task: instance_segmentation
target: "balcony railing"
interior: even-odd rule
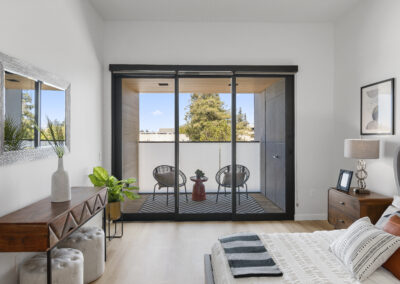
[[[216,192],[218,187],[215,176],[219,169],[227,165],[231,165],[231,146],[230,142],[182,142],[179,146],[180,150],[179,155],[179,163],[180,169],[186,176],[188,180],[187,185],[188,192],[191,192],[193,183],[190,178],[198,168],[202,170],[209,179],[205,184],[206,192]],[[152,192],[156,182],[152,174],[154,168],[160,165],[174,165],[174,142],[139,142],[139,185],[141,193]],[[246,166],[250,172],[250,177],[247,183],[249,191],[256,192],[260,192],[260,142],[237,142],[237,148],[236,155],[237,163]],[[156,190],[157,193],[166,192],[166,189]]]

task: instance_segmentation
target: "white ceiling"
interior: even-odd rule
[[[246,22],[297,22],[334,21],[361,0],[89,0],[100,15],[106,20],[160,21],[178,21],[201,22],[229,22],[233,21]]]

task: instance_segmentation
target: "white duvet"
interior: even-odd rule
[[[278,283],[304,283],[308,284],[321,283],[361,283],[355,280],[341,263],[329,250],[329,245],[338,235],[342,233],[342,229],[333,231],[319,231],[312,233],[290,233],[260,234],[260,237],[267,249],[281,269],[283,273],[283,277],[255,277],[234,279],[231,274],[230,269],[219,241],[213,246],[211,259],[215,284],[219,284],[244,283],[248,284],[269,283],[273,284]],[[381,267],[362,283],[373,284],[400,283],[390,272]]]

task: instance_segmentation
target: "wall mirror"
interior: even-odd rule
[[[54,75],[15,58],[0,53],[0,165],[4,165],[23,160],[33,160],[46,157],[52,154],[52,150],[48,141],[51,137],[48,127],[48,121],[52,122],[56,137],[59,143],[63,144],[70,151],[70,84]]]

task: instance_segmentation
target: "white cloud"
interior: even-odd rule
[[[151,113],[155,116],[159,116],[163,114],[160,110],[156,109],[158,110],[156,110]]]

